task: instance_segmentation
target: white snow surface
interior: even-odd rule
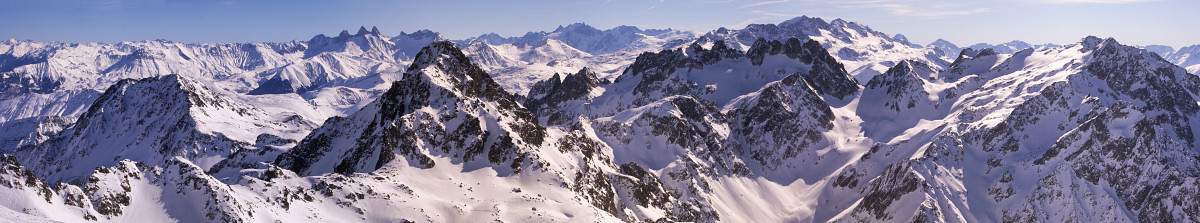
[[[645,30],[624,26],[601,31],[581,23],[507,39],[493,34],[451,43],[429,30],[388,37],[373,29],[284,43],[188,44],[165,41],[73,44],[8,40],[0,43],[0,130],[0,222],[485,222],[640,222],[644,221],[751,222],[1064,222],[1196,221],[1200,168],[1196,132],[1200,132],[1200,78],[1189,47],[1163,55],[1092,36],[1064,46],[1005,43],[1008,51],[975,49],[941,53],[954,45],[947,42],[922,48],[854,22],[801,17],[778,24],[751,25],[741,30],[718,29],[701,36],[674,30]],[[818,41],[857,81],[858,90],[843,99],[820,93],[808,77],[818,65],[779,54],[766,56],[758,66],[747,57],[721,58],[707,64],[635,73],[628,68],[645,52],[672,50],[694,41],[711,50],[718,39],[743,52],[759,37],[778,40],[796,36]],[[607,81],[573,98],[532,111],[519,104],[535,82],[588,68]]]

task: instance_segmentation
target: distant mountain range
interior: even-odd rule
[[[1161,45],[1148,45],[1143,47],[1146,50],[1156,53],[1165,59],[1180,66],[1185,67],[1190,72],[1195,73],[1200,72],[1200,45],[1194,45],[1185,47],[1175,50],[1173,47]]]
[[[580,23],[512,38],[491,34],[451,41],[428,29],[389,37],[374,27],[282,43],[178,43],[165,40],[87,44],[7,40],[0,43],[0,157],[0,220],[20,222],[486,222],[1070,222],[1200,222],[1200,134],[1200,106],[1199,47],[1127,46],[1114,39],[1089,36],[1072,43],[1032,45],[1018,40],[997,45],[978,44],[963,48],[941,39],[923,47],[898,34],[887,35],[855,22],[802,16],[776,24],[752,24],[739,29],[722,28],[703,33],[623,26],[602,30]]]

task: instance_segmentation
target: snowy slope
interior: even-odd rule
[[[653,52],[680,44],[694,36],[691,32],[667,29],[663,30],[650,29],[644,30],[631,26],[621,26],[606,30],[599,30],[582,23],[576,23],[548,32],[530,32],[523,36],[506,38],[495,34],[487,34],[457,42],[463,49],[466,55],[495,77],[505,89],[518,94],[527,94],[531,85],[538,81],[546,79],[557,73],[563,74],[572,73],[586,67],[596,72],[601,78],[608,79],[617,75],[642,52]]]
[[[517,109],[520,105],[477,66],[472,64],[451,42],[439,42],[421,51],[403,80],[392,84],[392,88],[377,100],[349,117],[327,120],[324,128],[316,130],[296,148],[280,158],[281,165],[303,175],[330,173],[370,172],[395,159],[390,147],[396,146],[401,159],[414,161],[413,165],[428,168],[436,165],[426,153],[435,152],[446,153],[454,149],[469,149],[463,154],[453,153],[453,157],[461,157],[466,161],[474,160],[477,154],[488,154],[487,160],[495,164],[510,165],[512,171],[518,171],[530,148],[543,143],[545,131],[527,110]],[[481,114],[481,110],[496,110],[499,114]],[[423,109],[424,107],[435,108],[440,110]],[[444,136],[435,133],[451,133]]]
[[[947,65],[951,55],[938,54],[936,48],[923,48],[912,44],[904,40],[893,38],[883,33],[875,31],[864,25],[839,19],[827,22],[820,18],[802,16],[777,24],[752,24],[740,30],[734,30],[723,28],[707,33],[697,38],[696,42],[707,46],[718,40],[724,40],[737,50],[748,50],[758,38],[783,41],[793,37],[816,40],[833,54],[859,82],[866,82],[872,77],[882,73],[902,60],[916,60],[942,68]]]
[[[319,35],[306,42],[307,47],[300,59],[287,65],[271,69],[257,74],[263,81],[248,94],[275,94],[295,92],[302,93],[322,87],[342,85],[355,79],[383,73],[399,73],[420,47],[443,39],[439,34],[426,30],[418,31],[411,34],[402,33],[390,38],[382,34],[374,26],[369,32],[365,27],[361,27],[353,36],[347,30],[334,37]]]
[[[490,44],[501,45],[507,44],[536,46],[545,45],[547,40],[557,40],[576,49],[595,55],[607,54],[629,49],[637,49],[661,45],[663,40],[689,38],[693,35],[689,32],[669,29],[649,29],[645,30],[632,26],[620,26],[605,30],[600,30],[583,23],[576,23],[565,26],[561,26],[550,32],[530,32],[520,37],[502,37],[493,33],[479,36],[456,42],[461,45],[475,41],[483,41]]]
[[[295,41],[282,43],[214,44],[184,44],[161,40],[111,44],[97,43],[80,44],[31,42],[11,40],[0,42],[0,89],[0,123],[24,120],[25,124],[38,120],[64,118],[71,121],[81,116],[105,89],[121,80],[174,75],[203,82],[214,90],[224,92],[230,101],[248,104],[269,112],[259,120],[284,120],[280,116],[298,115],[300,122],[320,122],[328,117],[346,114],[359,108],[384,91],[390,82],[399,79],[403,69],[416,51],[434,41],[443,39],[436,33],[426,30],[390,37],[382,35],[377,29],[361,28],[355,36],[346,32],[336,37],[317,36],[308,41]],[[16,129],[5,136],[4,150],[14,150],[18,139],[37,134],[32,127]],[[212,130],[226,135],[241,134],[238,128],[220,127]],[[283,131],[306,133],[308,128]],[[255,136],[249,136],[242,140],[252,142]]]
[[[1184,47],[1165,56],[1164,57],[1165,59],[1182,67],[1185,67],[1188,71],[1192,73],[1196,73],[1200,72],[1200,45],[1194,45],[1192,46]]]
[[[1021,51],[994,62],[993,55],[963,56],[941,80],[965,79],[947,90],[977,89],[958,94],[950,114],[940,120],[929,120],[904,132],[905,141],[894,141],[879,148],[878,152],[912,154],[910,158],[885,166],[880,163],[862,162],[849,174],[843,174],[849,188],[865,184],[863,191],[882,190],[887,193],[868,193],[855,207],[839,214],[836,219],[855,221],[907,221],[911,219],[943,219],[947,221],[1060,221],[1083,218],[1092,221],[1151,221],[1196,219],[1186,209],[1195,207],[1187,204],[1195,187],[1195,161],[1177,161],[1195,154],[1195,136],[1189,133],[1196,124],[1195,101],[1196,77],[1144,50],[1119,44],[1114,40],[1089,37],[1077,43],[1060,48]],[[1139,186],[1149,184],[1162,186],[1168,195],[1149,197],[1138,194],[1151,189]],[[989,70],[973,69],[954,69],[957,65],[988,66]],[[1176,180],[1164,181],[1144,177],[1162,174]],[[1130,160],[1156,160],[1138,164]],[[883,172],[875,178],[861,178]],[[1131,207],[1131,201],[1143,204]],[[906,88],[920,90],[914,85]]]
[[[1060,45],[1052,44],[1049,43],[1045,44],[1034,45],[1018,40],[1014,40],[1009,42],[995,45],[984,43],[980,43],[972,45],[967,48],[979,49],[983,49],[988,48],[992,49],[998,53],[1007,54],[1011,54],[1021,50],[1030,48],[1035,49],[1041,49],[1055,47],[1060,47]]]
[[[1173,47],[1164,45],[1147,45],[1145,46],[1141,46],[1142,49],[1146,49],[1148,51],[1156,53],[1165,58],[1170,55],[1176,51]]]
[[[172,157],[185,157],[207,168],[234,152],[245,149],[262,133],[293,138],[316,126],[313,122],[295,118],[275,116],[280,120],[272,120],[273,116],[261,109],[231,100],[223,93],[211,89],[204,83],[177,75],[167,75],[160,77],[121,81],[101,94],[76,123],[42,144],[26,146],[17,149],[15,153],[42,175],[53,175],[53,181],[71,181],[88,174],[96,167],[114,165],[116,160],[127,159],[150,164],[159,164]]]
[[[961,48],[943,40],[921,49],[900,35],[886,36],[857,23],[801,17],[780,24],[752,25],[742,30],[717,29],[694,41],[684,32],[626,27],[598,31],[581,23],[515,38],[485,35],[456,44],[426,30],[390,37],[365,27],[333,37],[319,36],[308,42],[237,44],[184,44],[162,41],[110,44],[74,44],[7,41],[0,44],[0,71],[3,76],[0,130],[0,221],[205,222],[1014,222],[1200,222],[1200,186],[1200,80],[1170,56],[1092,36],[1064,46]]]
[[[953,43],[943,39],[938,39],[933,42],[927,45],[926,47],[931,47],[937,50],[941,51],[941,55],[944,55],[948,57],[953,56],[953,54],[962,50],[962,48]]]

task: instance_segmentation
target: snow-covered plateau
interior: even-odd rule
[[[753,24],[740,29],[722,28],[705,33],[624,26],[603,30],[579,23],[513,38],[490,34],[450,41],[429,29],[389,36],[374,28],[282,43],[180,43],[163,40],[113,43],[66,43],[7,40],[0,45],[0,222],[979,222],[1200,222],[1200,76],[1200,47],[1126,46],[1115,40],[1089,36],[1072,43],[1033,45],[1019,41],[961,47],[943,39],[922,47],[899,34],[887,35],[855,22],[799,17],[777,24]]]

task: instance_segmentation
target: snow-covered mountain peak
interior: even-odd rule
[[[1084,47],[1084,49],[1091,50],[1097,49],[1102,47],[1102,45],[1109,41],[1116,41],[1112,38],[1104,39],[1094,36],[1088,36],[1081,39],[1077,44],[1078,44]]]
[[[519,64],[511,55],[502,54],[496,46],[489,44],[487,39],[474,39],[468,43],[462,48],[463,52],[469,56],[474,62],[483,67],[507,67]]]
[[[909,60],[903,60],[892,69],[900,69],[902,73],[919,74],[931,74],[937,71],[928,65],[919,61]],[[928,77],[925,75],[916,75],[919,77]]]
[[[836,97],[840,99],[857,92],[860,87],[859,82],[846,71],[843,65],[815,40],[809,40],[802,42],[796,38],[790,38],[782,43],[777,40],[766,41],[760,37],[751,47],[747,54],[753,64],[762,65],[766,56],[782,54],[791,59],[797,59],[804,64],[812,64],[812,69],[803,76],[818,92]]]
[[[1032,45],[1026,42],[1017,40],[1013,40],[1002,44],[1005,45],[1012,46],[1016,49],[1018,50],[1032,47]]]
[[[368,31],[364,27],[360,27],[359,31],[355,34],[351,35],[348,30],[343,30],[337,37],[328,37],[324,35],[320,35],[315,36],[307,42],[308,49],[305,51],[304,58],[309,58],[317,56],[322,53],[331,52],[341,52],[359,54],[380,59],[389,58],[394,44],[390,42],[386,36]]]
[[[9,40],[0,42],[0,157],[0,221],[225,221],[480,222],[484,221],[711,222],[1134,222],[1196,221],[1199,174],[1200,78],[1169,62],[1200,60],[1200,45],[1164,55],[1093,36],[1064,46],[1005,43],[965,49],[941,39],[926,47],[914,46],[902,34],[884,34],[852,21],[800,17],[777,24],[754,24],[740,30],[718,29],[697,40],[690,33],[623,26],[603,30],[580,23],[508,39],[492,33],[452,44],[428,29],[386,37],[375,26],[304,42],[235,44],[189,44],[163,40],[79,44]],[[284,90],[260,95],[244,93],[254,87]]]
[[[841,62],[846,65],[848,71],[860,82],[865,82],[873,76],[884,72],[901,60],[907,59],[918,60],[939,67],[944,67],[949,64],[949,58],[944,53],[940,54],[935,49],[916,46],[905,41],[899,40],[861,24],[838,19],[828,22],[816,17],[801,16],[778,24],[751,24],[740,30],[719,29],[705,34],[695,41],[705,44],[718,40],[724,40],[738,50],[748,50],[758,38],[783,41],[789,38],[811,39],[817,41]]]
[[[866,32],[876,32],[865,25],[855,22],[848,21],[838,18],[830,21],[829,25],[834,28],[839,28],[848,29],[849,31],[853,31],[857,32],[861,35],[867,35]],[[900,37],[904,37],[901,34]]]
[[[724,59],[734,59],[742,57],[746,55],[741,51],[731,47],[725,41],[715,41],[708,47],[698,44],[700,43],[693,43],[683,50],[684,55],[696,60],[702,64],[713,64]]]
[[[955,44],[947,40],[939,38],[940,39],[938,39],[931,43],[931,45],[944,45],[942,44],[949,45],[953,45]]]
[[[508,93],[501,87],[485,72],[477,65],[471,62],[469,58],[451,41],[440,41],[429,45],[421,50],[405,74],[404,80],[417,81],[426,81],[431,84],[440,86],[462,97],[474,98],[478,100],[487,100],[499,104],[507,110],[513,110],[521,106],[515,102],[512,94]]]
[[[260,79],[257,87],[249,92],[254,95],[263,94],[303,93],[333,84],[343,84],[360,78],[382,74],[399,76],[404,67],[421,48],[430,43],[443,40],[440,34],[427,30],[420,30],[411,34],[403,33],[392,38],[381,34],[375,26],[368,30],[361,26],[356,34],[351,35],[347,32],[336,37],[328,37],[324,35],[318,35],[306,43],[303,56],[299,60],[263,71],[257,75]]]
[[[901,94],[907,91],[926,91],[923,85],[927,82],[933,81],[933,77],[938,71],[928,65],[918,61],[908,60],[903,60],[883,74],[878,75],[865,85],[866,88],[876,89],[886,87],[890,88],[887,92],[891,94]],[[897,105],[892,105],[888,107],[893,107]],[[892,108],[898,111],[900,109]]]
[[[446,39],[439,34],[441,33],[436,32],[426,29],[421,29],[423,30],[418,30],[411,33],[402,32],[392,39],[403,37],[406,37],[413,40],[424,40],[443,41]],[[378,34],[377,29],[373,27],[372,33]]]
[[[894,35],[893,34],[892,39],[911,45],[915,47],[920,47],[922,46],[913,43],[905,36],[901,34],[898,33]]]
[[[957,52],[961,52],[962,48],[955,44],[949,41],[940,38],[927,45],[927,47],[931,47],[938,50],[937,51],[941,54],[947,57],[953,56]]]
[[[402,32],[396,36],[391,38],[390,40],[397,48],[393,56],[398,60],[406,61],[410,60],[425,46],[438,41],[445,41],[446,39],[438,33],[427,29],[424,29],[409,33]]]
[[[635,26],[622,25],[610,29],[618,33],[644,33],[648,35],[655,36],[661,34],[654,31],[662,32],[666,32],[673,31],[672,29],[663,29],[659,30],[653,29],[644,30]]]
[[[547,44],[547,40],[557,40],[581,51],[596,55],[618,52],[624,50],[638,49],[662,44],[666,41],[682,38],[691,38],[693,34],[689,32],[685,32],[667,29],[663,30],[643,30],[633,26],[620,26],[605,30],[601,30],[584,23],[576,23],[565,26],[558,26],[555,30],[548,32],[543,31],[535,32],[528,32],[520,37],[511,37],[505,38],[493,33],[486,34],[458,42],[464,44],[474,40],[486,39],[488,44],[502,45],[507,44],[512,44],[519,47],[539,47]]]
[[[1164,45],[1146,45],[1140,47],[1147,50],[1158,54],[1164,58],[1166,58],[1170,55],[1176,51],[1173,47]]]
[[[1178,50],[1173,52],[1168,55],[1164,56],[1164,58],[1178,65],[1186,68],[1189,72],[1196,73],[1200,73],[1200,45],[1193,45],[1191,46],[1183,47]]]
[[[447,69],[473,65],[471,62],[453,42],[445,41],[440,41],[432,43],[421,50],[416,56],[408,69],[406,74],[412,74],[414,70],[424,69],[430,66],[435,66],[440,69]],[[462,79],[466,77],[452,76],[453,78]]]
[[[584,23],[575,23],[565,26],[567,27],[560,26],[550,33],[572,33],[580,35],[601,35],[603,31],[595,28]]]
[[[830,24],[818,17],[799,16],[801,17],[796,17],[785,21],[780,23],[781,26],[785,25],[794,26],[807,27],[822,28],[826,27]]]
[[[369,34],[380,35],[380,33],[376,32],[371,32],[373,31],[369,30],[364,26],[360,26],[360,27],[356,33],[355,35],[364,35]],[[376,31],[378,31],[378,29],[374,27],[372,28]]]
[[[543,107],[554,107],[561,103],[571,100],[588,99],[599,95],[594,95],[593,89],[599,87],[604,84],[608,84],[607,80],[602,80],[598,78],[595,72],[585,67],[577,72],[569,74],[561,78],[557,73],[551,78],[534,84],[524,105],[536,113]],[[569,117],[556,117],[550,121],[559,121],[556,119],[564,119]]]
[[[32,166],[38,166],[42,176],[55,176],[51,180],[74,180],[90,173],[95,167],[111,165],[122,159],[159,164],[178,156],[187,158],[207,168],[231,153],[244,149],[260,134],[270,132],[279,135],[278,131],[299,127],[269,121],[270,116],[260,109],[235,101],[223,94],[215,91],[202,82],[179,75],[166,75],[151,78],[121,80],[106,90],[78,120],[73,127],[67,129],[44,144],[22,148],[17,151],[26,159],[22,162]],[[142,117],[133,120],[128,117]]]
[[[959,55],[970,55],[969,57],[973,58],[977,57],[994,56],[999,54],[993,49],[991,48],[983,48],[977,51],[968,51],[964,49],[964,53]]]
[[[486,149],[491,151],[486,157],[487,161],[475,161],[473,165],[497,165],[510,174],[525,166],[531,147],[543,145],[546,129],[538,124],[533,115],[518,103],[486,73],[468,59],[453,42],[441,41],[429,45],[419,52],[402,80],[393,83],[391,88],[375,101],[346,118],[334,118],[308,136],[295,148],[277,159],[278,164],[304,175],[330,173],[370,172],[383,167],[401,155],[409,165],[430,169],[435,163],[432,157],[454,157],[457,162],[471,162]],[[357,145],[346,148],[347,143]],[[441,139],[457,139],[447,141]]]

